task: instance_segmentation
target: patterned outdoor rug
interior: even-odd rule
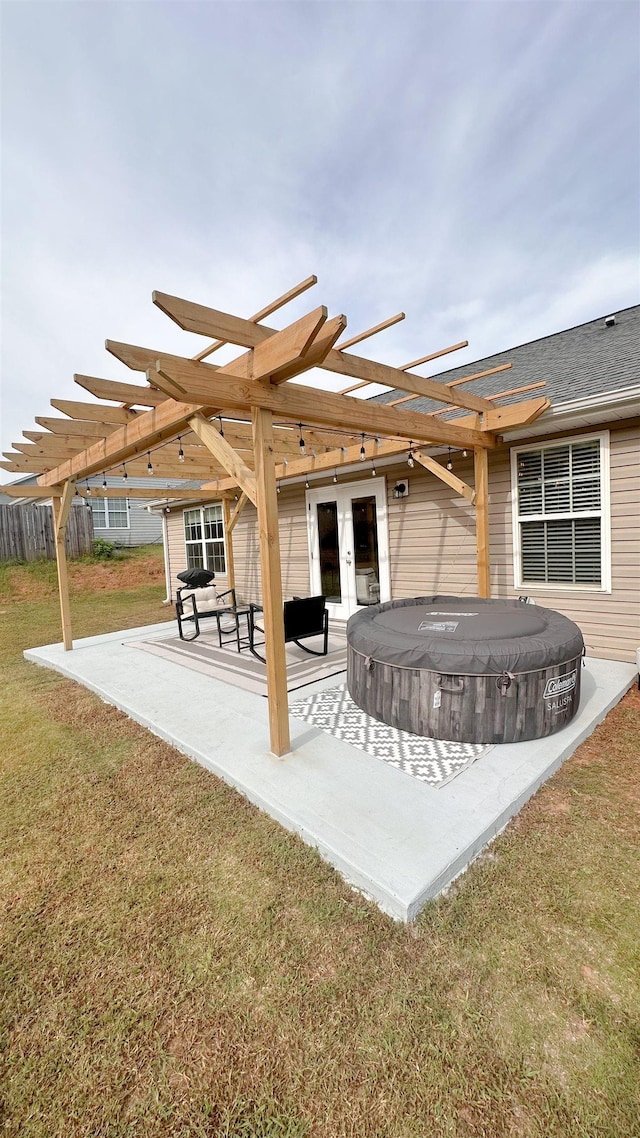
[[[127,641],[128,645],[233,685],[267,697],[266,665],[257,659],[246,649],[239,653],[233,645],[219,647],[216,632],[203,632],[199,638],[191,642],[182,641],[178,636],[168,638],[137,641]],[[314,657],[294,644],[286,644],[287,690],[292,691],[314,682],[346,671],[346,640],[343,632],[329,628],[329,651],[327,657]],[[315,643],[311,639],[311,646],[316,647]],[[321,647],[321,637],[317,645]]]
[[[344,683],[296,701],[290,705],[290,714],[301,719],[412,776],[437,787],[444,786],[479,758],[492,749],[492,745],[468,744],[431,739],[393,728],[371,717],[359,709],[351,699]]]

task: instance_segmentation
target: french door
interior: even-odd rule
[[[357,482],[308,490],[306,496],[312,593],[325,595],[330,617],[345,620],[361,607],[390,599],[390,586],[385,478]]]

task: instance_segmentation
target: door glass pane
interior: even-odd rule
[[[356,600],[359,605],[370,605],[379,603],[380,597],[376,504],[376,499],[373,495],[352,500],[352,510],[354,541],[354,555],[356,582]]]
[[[340,583],[338,522],[337,502],[330,501],[317,505],[321,586],[322,593],[330,603],[341,603],[342,598]]]

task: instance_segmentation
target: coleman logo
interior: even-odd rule
[[[565,695],[574,690],[576,683],[576,670],[562,677],[551,678],[547,681],[543,695],[543,699],[550,699],[558,696]]]

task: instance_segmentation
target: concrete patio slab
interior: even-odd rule
[[[402,921],[413,920],[425,902],[443,890],[476,856],[599,723],[633,683],[637,669],[629,663],[587,659],[583,673],[581,706],[575,719],[559,734],[533,742],[496,746],[446,786],[432,787],[299,720],[291,718],[292,752],[278,759],[269,752],[268,700],[133,648],[130,641],[174,635],[173,621],[75,641],[73,652],[65,652],[62,643],[26,650],[25,658],[76,680],[224,780],[319,851],[351,884],[375,900],[382,910]],[[336,683],[335,677],[304,690],[310,692]]]

